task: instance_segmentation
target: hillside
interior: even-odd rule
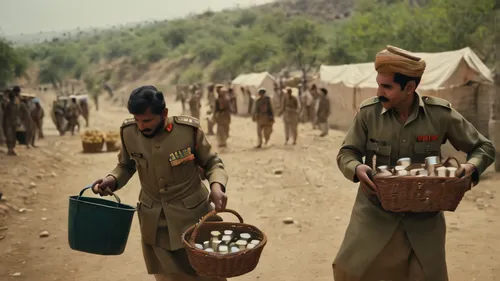
[[[452,50],[470,46],[489,64],[492,56],[492,10],[495,0],[480,0],[473,2],[465,0],[342,0],[285,0],[246,9],[228,10],[216,13],[209,11],[178,20],[144,23],[136,26],[70,34],[39,44],[17,49],[31,59],[31,67],[41,70],[38,77],[40,82],[60,86],[65,79],[86,79],[89,90],[93,90],[98,83],[109,82],[114,89],[137,79],[163,84],[188,83],[212,81],[222,82],[233,78],[240,73],[262,71],[279,72],[286,68],[295,69],[313,70],[321,64],[339,64],[372,61],[375,53],[389,43],[414,51],[432,52]]]

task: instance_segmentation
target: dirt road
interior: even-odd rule
[[[269,240],[257,269],[249,274],[232,280],[265,280],[274,281],[333,280],[331,264],[345,232],[357,187],[342,176],[335,163],[335,157],[343,138],[343,132],[332,131],[328,137],[319,139],[309,124],[300,126],[300,137],[297,146],[285,146],[282,120],[278,119],[275,125],[270,147],[259,150],[252,149],[256,142],[255,126],[249,119],[234,117],[228,147],[220,152],[230,176],[228,187],[229,207],[237,210],[248,223],[256,225],[267,233]],[[136,216],[125,253],[115,257],[95,256],[70,250],[67,240],[68,196],[75,195],[86,185],[110,171],[116,163],[116,153],[82,154],[79,136],[57,137],[50,120],[46,120],[48,138],[40,143],[41,147],[29,153],[23,148],[19,148],[19,158],[8,158],[0,153],[0,186],[11,207],[9,216],[3,221],[8,229],[0,230],[0,256],[0,280],[25,280],[42,281],[46,280],[105,281],[130,280],[139,281],[154,280],[146,274],[139,242],[140,235]],[[487,171],[480,185],[470,192],[455,213],[447,213],[448,231],[447,255],[450,279],[454,281],[487,280],[500,280],[500,234],[498,230],[500,226],[500,194],[496,193],[500,175]],[[117,129],[128,113],[124,109],[102,104],[107,112],[92,112],[91,127],[101,129]],[[139,188],[136,175],[127,186],[118,193],[125,204],[136,205]],[[292,217],[297,223],[286,225],[281,221],[286,217]],[[41,231],[49,231],[50,237],[38,238]],[[179,114],[179,104],[170,107],[171,112]],[[215,137],[209,137],[211,141],[215,144]],[[232,216],[223,216],[233,221]]]

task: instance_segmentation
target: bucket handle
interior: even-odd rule
[[[196,236],[198,235],[199,230],[199,226],[201,226],[208,218],[217,214],[218,213],[231,213],[237,217],[239,219],[240,223],[243,223],[243,219],[239,213],[233,210],[229,209],[225,209],[224,211],[218,212],[215,210],[213,210],[207,214],[203,217],[201,219],[195,226],[192,233],[191,234],[189,241],[192,244],[194,244]]]
[[[83,188],[79,194],[78,199],[82,196],[85,191],[93,187],[93,185],[91,184],[89,185],[87,185],[84,189]],[[114,193],[110,190],[106,190],[109,192],[113,195],[119,204],[121,204],[121,199]],[[108,188],[110,187],[106,188],[106,189],[110,189]]]

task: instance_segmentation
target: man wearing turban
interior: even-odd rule
[[[382,280],[447,281],[448,277],[445,256],[445,239],[446,225],[442,211],[422,213],[412,212],[397,212],[393,209],[386,210],[377,196],[377,189],[383,187],[374,185],[373,178],[384,174],[375,174],[374,170],[381,165],[395,166],[400,158],[409,157],[412,163],[424,163],[427,156],[441,156],[441,144],[449,141],[456,149],[467,153],[467,161],[457,172],[458,177],[470,177],[474,186],[478,183],[480,175],[494,162],[495,150],[491,142],[478,132],[471,123],[451,107],[450,103],[440,98],[419,95],[416,91],[426,66],[425,61],[399,48],[389,46],[376,55],[375,64],[378,86],[377,97],[373,97],[362,102],[337,157],[337,163],[344,176],[355,183],[360,182],[351,217],[343,242],[333,264],[334,281],[374,281]]]

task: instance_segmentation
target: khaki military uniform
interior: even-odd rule
[[[316,114],[316,121],[321,132],[321,136],[324,136],[328,134],[329,125],[328,124],[328,119],[330,115],[331,111],[330,110],[330,101],[328,97],[323,95],[318,99],[318,106]]]
[[[293,96],[287,94],[283,97],[283,101],[281,106],[283,114],[283,118],[285,130],[285,135],[286,143],[291,135],[292,138],[295,145],[298,134],[299,112],[299,102],[297,98]]]
[[[84,119],[86,123],[85,126],[88,127],[89,125],[89,109],[87,100],[81,100],[79,103],[80,108],[81,110],[81,114]]]
[[[178,84],[177,89],[176,101],[180,101],[182,106],[182,111],[184,114],[185,110],[185,104],[186,100],[187,90],[185,86],[179,86]]]
[[[52,105],[51,114],[51,118],[57,129],[60,135],[63,135],[65,127],[65,120],[64,107],[56,101],[54,101]]]
[[[13,151],[15,147],[17,142],[16,133],[19,120],[19,104],[15,101],[10,101],[6,104],[4,113],[3,122],[3,127],[6,139],[6,143],[9,151]]]
[[[427,213],[393,213],[384,210],[373,193],[360,186],[345,237],[334,262],[335,281],[407,280],[426,281],[448,281],[445,255],[445,240],[446,226],[443,212]],[[385,110],[377,98],[371,98],[363,102],[346,136],[337,158],[338,165],[344,176],[354,182],[359,181],[355,175],[356,166],[362,163],[364,156],[366,165],[372,167],[372,157],[376,155],[376,166],[385,165],[394,166],[399,158],[410,157],[413,163],[424,163],[425,157],[441,155],[441,145],[448,140],[457,149],[467,153],[467,162],[473,164],[478,171],[471,176],[476,185],[480,176],[494,160],[495,151],[491,142],[483,136],[446,101],[435,97],[421,97],[416,94],[414,108],[406,123],[402,124],[393,110]]]
[[[230,101],[231,107],[231,111],[236,114],[238,111],[237,103],[237,99],[235,94],[234,91],[229,91],[228,93]]]
[[[315,121],[315,113],[314,100],[312,96],[308,91],[304,91],[300,96],[301,108],[301,118],[302,122],[311,122],[313,125]]]
[[[78,127],[78,131],[80,129],[80,125],[78,119],[81,113],[81,109],[79,105],[76,103],[71,102],[67,108],[66,111],[66,116],[68,123],[66,128],[65,131],[71,131],[72,135],[74,134],[75,127]]]
[[[201,97],[199,94],[195,93],[196,94],[192,94],[190,99],[189,102],[190,109],[191,113],[191,116],[196,118],[199,119],[200,119],[200,113],[201,103],[200,101]]]
[[[156,274],[173,275],[178,273],[196,276],[188,261],[181,239],[182,233],[189,227],[195,224],[205,215],[213,209],[209,203],[208,198],[209,192],[202,182],[199,176],[199,167],[204,168],[204,173],[210,183],[220,183],[224,188],[227,183],[228,177],[221,160],[212,149],[200,127],[197,119],[187,116],[176,116],[167,120],[165,130],[152,138],[147,138],[143,136],[133,119],[126,120],[121,127],[121,136],[122,144],[118,159],[118,166],[109,174],[116,179],[118,189],[123,188],[137,170],[140,179],[141,189],[137,209],[140,225],[143,253],[148,274]],[[194,280],[212,280],[214,279],[198,277]]]
[[[258,98],[255,102],[254,111],[252,115],[252,119],[257,123],[258,146],[262,146],[262,138],[264,135],[265,143],[268,142],[272,133],[274,121],[274,117],[270,97],[266,95]]]
[[[34,147],[36,128],[35,123],[31,115],[31,111],[26,101],[21,101],[19,104],[19,120],[21,125],[25,132],[26,136],[26,144],[29,148],[30,145]]]
[[[218,142],[219,146],[223,147],[227,145],[227,140],[229,137],[230,126],[231,120],[231,103],[229,99],[230,98],[220,97],[216,100],[214,118],[217,125],[217,134]]]
[[[41,139],[45,138],[44,137],[43,130],[43,125],[44,111],[43,107],[40,105],[39,107],[35,106],[35,108],[31,111],[31,115],[34,122],[36,132],[35,135],[38,134],[38,138]]]

